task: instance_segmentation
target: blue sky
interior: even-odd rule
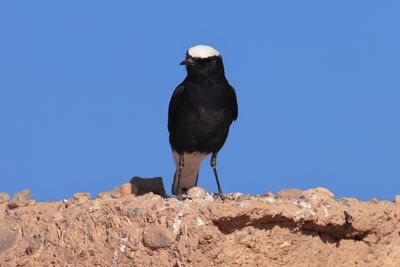
[[[101,191],[108,191],[136,175],[146,177],[162,176],[168,193],[171,187],[174,165],[168,141],[167,110],[170,97],[175,87],[185,76],[185,69],[177,64],[185,57],[186,49],[195,44],[211,44],[223,55],[228,80],[236,89],[239,105],[239,118],[231,129],[229,138],[219,155],[218,166],[222,187],[225,192],[263,193],[288,188],[328,187],[337,197],[351,196],[366,200],[374,197],[391,200],[395,194],[400,194],[400,68],[399,1],[200,1],[1,1],[0,7],[0,190],[11,194],[28,187],[36,200],[57,200],[70,197],[76,192],[90,192],[94,195]],[[199,185],[216,192],[215,181],[207,158],[200,171]]]

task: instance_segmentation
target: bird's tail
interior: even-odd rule
[[[205,153],[201,153],[195,152],[191,154],[184,153],[184,165],[181,176],[180,186],[184,191],[196,186],[197,186],[197,182],[199,173],[199,168],[203,159],[208,155]],[[173,184],[172,187],[172,193],[175,194],[178,192],[178,179],[177,175],[178,171],[179,155],[178,153],[174,152],[174,158],[176,165],[177,170],[175,171]]]

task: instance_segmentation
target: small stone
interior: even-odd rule
[[[152,192],[163,197],[167,196],[166,195],[163,183],[161,177],[149,178],[143,178],[136,176],[131,179],[130,183],[135,186],[138,190],[138,195],[143,195]]]
[[[276,200],[272,197],[266,197],[262,199],[263,201],[268,203],[272,203]]]
[[[237,243],[241,244],[245,244],[252,241],[253,237],[250,230],[241,229],[243,230],[236,231],[234,235],[234,239]]]
[[[23,207],[28,206],[31,201],[31,193],[29,190],[25,189],[18,193],[13,194],[11,200],[8,205],[9,205],[9,208],[14,209],[12,208]]]
[[[9,196],[8,194],[4,192],[0,192],[0,204],[2,204],[9,201]]]
[[[102,192],[98,193],[98,194],[96,198],[103,199],[107,199],[112,197],[110,192]]]
[[[285,189],[280,191],[275,195],[279,198],[284,198],[289,199],[298,198],[296,199],[304,197],[303,192],[301,190],[297,189]]]
[[[272,192],[268,192],[264,194],[263,193],[262,197],[273,197],[274,196]]]
[[[35,237],[30,239],[29,239],[27,248],[26,248],[25,252],[27,255],[31,255],[38,251],[41,245],[41,242],[39,238]]]
[[[95,212],[95,211],[100,209],[100,206],[93,206],[89,208],[89,213],[91,213]]]
[[[204,189],[200,187],[193,187],[188,190],[187,193],[188,198],[193,199],[204,199],[207,194],[207,191]]]
[[[90,198],[90,193],[88,192],[84,192],[82,193],[75,193],[74,196],[73,196],[76,201],[80,203],[84,203],[88,201]]]
[[[323,187],[319,187],[312,189],[317,193],[319,197],[324,198],[329,198],[333,199],[334,198],[334,194],[330,191],[327,189]]]
[[[172,230],[162,225],[157,225],[152,227],[146,232],[145,232],[143,240],[144,244],[146,247],[155,248],[163,248],[168,246],[174,241],[176,237]]]
[[[396,195],[394,199],[394,201],[396,204],[400,204],[400,195]]]
[[[161,200],[162,201],[158,201],[150,208],[154,211],[161,210],[165,206],[163,201]]]
[[[122,196],[121,192],[119,192],[119,191],[114,189],[111,193],[111,197],[114,198],[121,198]]]
[[[307,190],[304,191],[303,194],[307,199],[316,201],[321,200],[330,200],[334,198],[334,194],[327,189],[322,187],[317,187],[319,188],[314,188]]]
[[[283,243],[278,246],[281,248],[283,248],[291,246],[291,243],[287,241],[284,241]]]
[[[312,206],[308,201],[300,200],[297,204],[298,206],[302,208],[311,209],[312,207]]]
[[[131,218],[135,217],[141,214],[141,212],[140,208],[136,207],[134,208],[132,208],[129,213],[128,216]]]
[[[231,200],[236,201],[244,194],[237,192],[235,193],[231,193],[224,195],[224,196],[226,200]]]
[[[0,255],[7,250],[11,248],[16,244],[18,232],[17,231],[13,231],[6,226],[4,225],[0,225]]]
[[[111,195],[114,198],[119,198],[123,196],[130,195],[135,194],[133,195],[138,195],[139,191],[137,187],[133,184],[129,183],[125,183],[117,187],[112,190]]]
[[[237,199],[239,201],[250,200],[252,196],[249,194],[244,194],[240,195]]]
[[[199,226],[203,226],[204,224],[203,220],[201,220],[201,219],[197,217],[196,220],[196,224]]]
[[[370,201],[370,203],[378,203],[378,199],[376,198],[372,198]],[[396,200],[395,201],[396,203]]]

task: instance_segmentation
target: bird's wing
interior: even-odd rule
[[[235,121],[237,119],[238,115],[238,107],[236,94],[234,89],[231,85],[230,87],[230,92],[229,94],[230,98],[231,108],[233,112],[233,120]]]
[[[180,105],[183,93],[184,87],[182,84],[180,85],[178,85],[174,91],[169,104],[168,117],[168,129],[170,133],[171,131],[172,125],[174,124],[174,120],[176,116],[176,112],[178,108]]]

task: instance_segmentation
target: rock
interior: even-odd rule
[[[237,192],[236,193],[232,193],[225,195],[226,200],[227,199],[234,200],[236,201],[237,200],[242,196],[243,196],[243,193]]]
[[[149,178],[143,178],[136,176],[131,179],[130,183],[134,185],[138,190],[138,195],[143,195],[152,192],[163,197],[167,196],[166,195],[163,183],[161,177]]]
[[[239,201],[249,200],[253,198],[254,197],[250,194],[244,194],[240,195],[237,199],[237,201],[241,202]]]
[[[157,211],[163,209],[164,207],[165,206],[163,201],[161,200],[162,201],[158,201],[150,208],[154,211]]]
[[[111,198],[111,192],[107,193],[108,199],[92,199],[85,203],[79,203],[74,198],[64,201],[31,203],[24,208],[9,209],[7,204],[0,205],[0,266],[173,266],[378,266],[398,266],[400,261],[400,205],[385,200],[374,203],[347,198],[336,201],[327,191],[310,189],[302,193],[313,198],[283,199],[271,195],[265,196],[243,195],[236,193],[226,194],[227,201],[206,201],[213,196],[208,194],[204,199],[181,201],[174,198],[163,198],[153,193],[135,197]]]
[[[194,188],[190,188],[187,192],[187,197],[191,199],[204,199],[207,194],[207,191],[205,189],[198,187],[192,187]]]
[[[291,245],[291,243],[287,241],[284,241],[283,243],[278,246],[281,248],[290,247]]]
[[[82,203],[83,203],[87,202],[90,198],[90,193],[88,192],[84,192],[82,193],[76,193],[74,194],[74,198],[77,202]]]
[[[378,199],[377,198],[373,198],[369,201],[372,203],[378,203]]]
[[[117,187],[112,190],[111,195],[114,198],[119,198],[123,196],[130,195],[138,195],[139,191],[137,187],[133,184],[129,183],[125,183]]]
[[[9,204],[8,204],[11,209],[19,207],[24,207],[29,205],[31,201],[31,193],[29,190],[25,189],[18,193],[13,194],[13,195]]]
[[[400,204],[400,195],[396,195],[394,199],[394,201],[396,204]]]
[[[334,199],[334,194],[327,189],[322,187],[317,187],[319,188],[308,189],[310,190],[305,190],[303,193],[306,198],[311,199],[321,199],[325,200]]]
[[[7,193],[1,192],[0,193],[0,204],[2,204],[9,201],[9,195]]]
[[[88,211],[90,212],[88,213],[92,213],[100,209],[100,206],[91,206]]]
[[[168,246],[174,241],[176,236],[175,235],[173,231],[166,227],[162,225],[158,225],[151,227],[144,235],[143,242],[146,247],[158,249],[156,248],[163,248]]]
[[[134,208],[133,208],[129,211],[129,215],[128,213],[129,218],[133,218],[140,215],[141,213],[141,209],[136,207]]]
[[[277,198],[282,198],[291,199],[296,198],[296,199],[304,197],[303,192],[301,190],[297,189],[286,189],[279,191],[276,195]]]
[[[11,248],[16,244],[17,238],[18,233],[15,231],[13,231],[5,225],[0,225],[0,255]],[[0,262],[1,264],[1,260]]]
[[[268,192],[266,193],[260,196],[269,197],[273,197],[274,196],[272,192]]]
[[[103,199],[107,199],[112,197],[111,194],[111,192],[100,192],[97,196],[96,198]]]
[[[27,248],[26,248],[25,252],[27,255],[31,255],[38,251],[41,245],[41,240],[39,238],[35,237],[29,239]]]

